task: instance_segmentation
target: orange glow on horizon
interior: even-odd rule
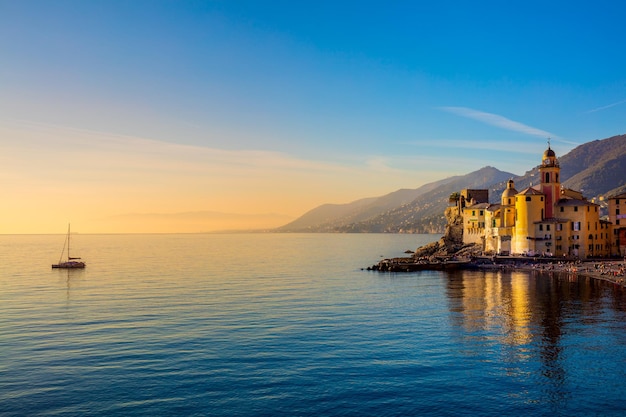
[[[12,137],[10,144],[3,144],[0,160],[3,168],[0,178],[5,185],[4,193],[9,196],[0,208],[3,223],[0,227],[0,234],[39,233],[62,233],[66,223],[71,222],[75,231],[82,233],[186,233],[274,228],[286,224],[310,210],[324,203],[347,203],[361,198],[387,194],[418,177],[423,181],[427,176],[386,167],[382,164],[343,165],[299,159],[277,152],[246,150],[238,151],[214,149],[80,130],[37,125],[15,126],[0,125],[0,137]],[[439,174],[431,173],[433,180]]]

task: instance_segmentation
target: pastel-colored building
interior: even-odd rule
[[[613,226],[613,232],[611,235],[611,241],[617,253],[621,256],[626,256],[626,193],[621,193],[608,198],[608,209],[609,221]]]
[[[481,244],[485,253],[528,255],[569,256],[584,258],[593,257],[603,257],[617,254],[620,247],[626,255],[626,193],[609,201],[609,206],[613,205],[614,220],[610,221],[600,220],[600,206],[587,200],[580,192],[563,188],[560,182],[560,165],[553,150],[549,146],[543,155],[539,171],[540,183],[517,192],[513,180],[509,180],[498,205],[488,203],[488,190],[464,190],[460,193],[461,201],[458,205],[459,213],[463,219],[463,243]],[[617,216],[621,216],[623,230],[621,236],[613,232],[613,225],[618,218]],[[476,201],[472,196],[480,196],[480,201]]]

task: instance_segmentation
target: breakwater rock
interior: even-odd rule
[[[449,270],[467,268],[472,268],[471,260],[453,260],[455,259],[435,261],[423,260],[412,258],[393,258],[382,260],[378,263],[366,269],[371,270],[385,272],[408,272],[424,270]]]
[[[385,259],[366,269],[371,270],[385,272],[407,272],[423,270],[446,270],[466,268],[471,268],[475,266],[476,259],[481,255],[482,251],[480,245],[474,244],[462,244],[462,235],[458,234],[460,225],[458,216],[453,218],[448,218],[448,226],[444,235],[437,241],[420,247],[409,257],[404,257]]]

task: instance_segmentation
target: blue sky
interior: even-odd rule
[[[518,2],[441,2],[143,1],[0,1],[0,128],[0,143],[6,157],[24,159],[2,175],[6,182],[26,178],[33,185],[56,169],[30,157],[33,148],[52,156],[70,149],[91,150],[120,161],[119,154],[140,155],[145,164],[157,167],[167,146],[184,146],[190,154],[227,152],[229,168],[239,166],[265,195],[284,190],[280,206],[258,204],[257,213],[273,212],[293,217],[320,204],[373,196],[472,171],[488,165],[520,175],[539,163],[548,137],[559,156],[581,143],[626,133],[626,24],[626,4],[618,1]],[[153,201],[150,212],[212,211],[251,214],[257,200],[225,204],[230,197],[214,192],[216,204],[206,195],[177,208]],[[108,181],[106,158],[92,155],[92,164],[74,169],[74,178],[93,169],[103,173],[91,180],[106,190],[125,183]],[[131,158],[128,163],[115,165],[115,172],[128,172],[128,181],[143,187]],[[190,182],[194,174],[172,168],[154,175]],[[284,177],[298,178],[301,186],[310,188],[309,197],[300,196]],[[223,187],[233,195],[251,194],[242,182]],[[197,175],[210,175],[217,162],[198,163]],[[219,183],[228,184],[238,172],[224,169]],[[193,157],[181,154],[177,160],[183,166]],[[68,145],[69,132],[82,132]],[[69,174],[53,186],[62,187]],[[148,212],[137,203],[136,212]]]

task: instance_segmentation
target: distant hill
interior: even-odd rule
[[[485,188],[492,184],[511,178],[514,174],[500,171],[492,167],[485,167],[477,171],[461,176],[456,176],[424,185],[420,188],[409,190],[405,189],[394,192],[381,197],[364,199],[346,204],[323,205],[308,212],[296,220],[275,230],[283,232],[391,232],[414,233],[435,233],[442,229],[444,224],[443,212],[448,203],[450,194],[464,188]]]
[[[498,170],[493,167],[485,167],[477,171],[465,175],[452,177],[430,183],[416,189],[403,189],[378,197],[366,198],[345,204],[326,204],[313,209],[294,221],[274,230],[278,232],[333,232],[442,233],[445,227],[444,210],[448,206],[449,195],[465,188],[489,189],[491,202],[499,202],[501,194],[506,187],[506,181],[513,179],[518,192],[539,181],[538,166],[520,176]],[[580,191],[590,199],[626,191],[626,134],[602,140],[595,140],[579,146],[558,159],[561,167],[561,179],[564,187]]]

